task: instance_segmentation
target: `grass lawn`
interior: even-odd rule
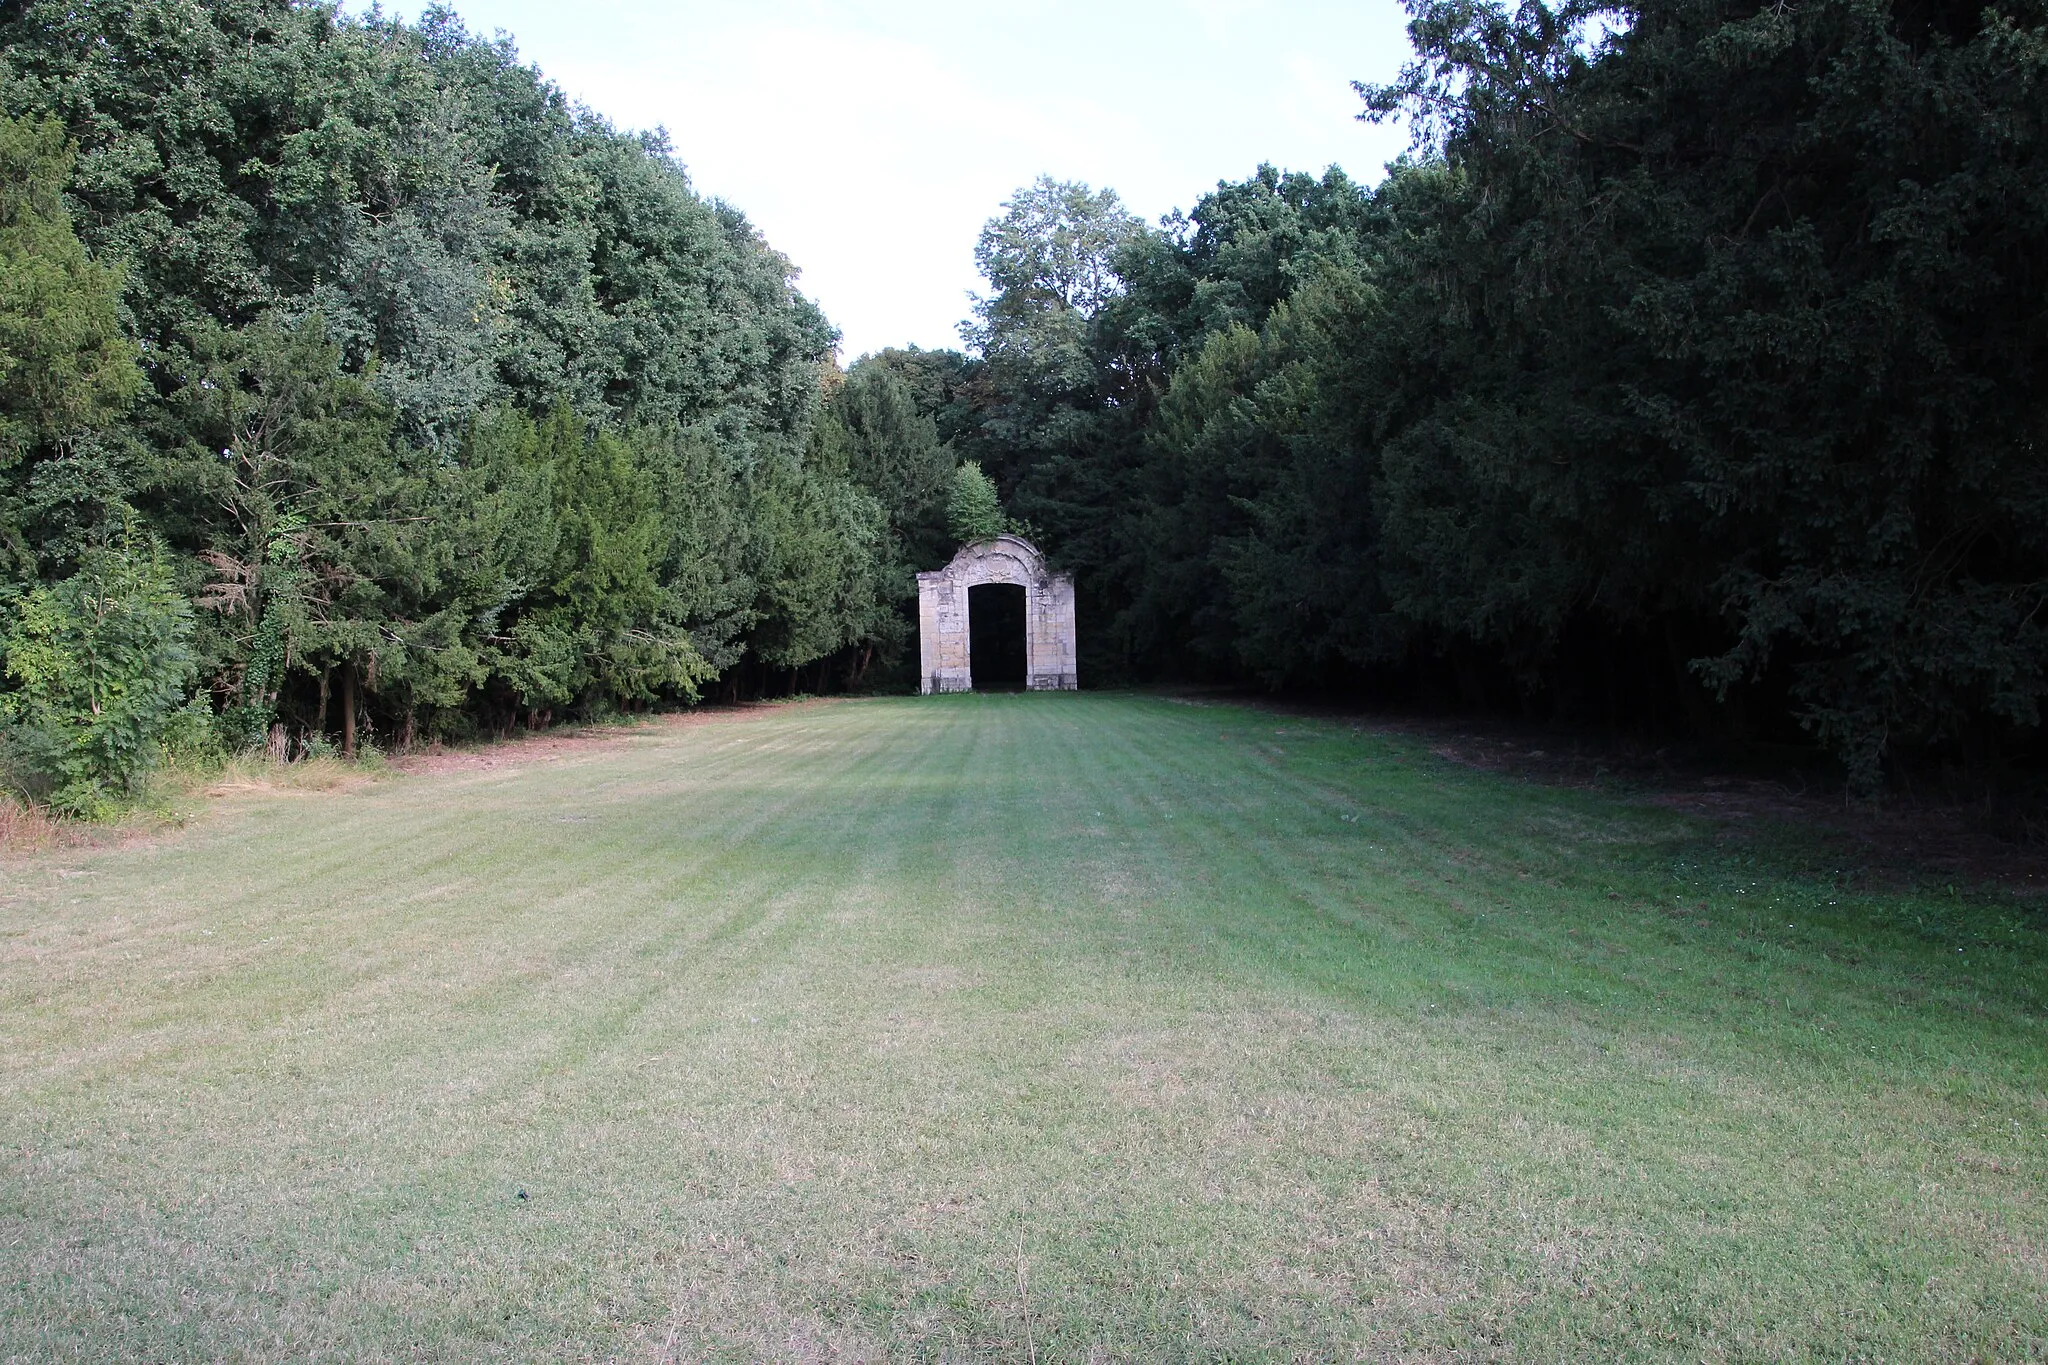
[[[1420,740],[1235,708],[1102,694],[845,701],[639,729],[586,749],[325,793],[229,796],[188,829],[129,846],[10,859],[0,895],[0,1360],[1037,1359],[2048,1360],[2048,935],[2038,911],[1988,896],[1874,890],[1789,834],[1734,839],[1649,802],[1537,786],[1446,764]]]

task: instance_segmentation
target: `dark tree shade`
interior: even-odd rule
[[[1631,6],[1416,0],[1416,59],[1394,86],[1365,91],[1370,115],[1409,117],[1419,146],[1377,189],[1265,169],[1115,249],[1115,286],[1052,342],[1013,346],[999,329],[1048,315],[1029,298],[987,303],[959,438],[1058,554],[1080,567],[1091,676],[1204,674],[1506,700],[1570,715],[1773,738],[1807,729],[1869,790],[1894,756],[1999,762],[2035,743],[2048,676],[2048,465],[2041,457],[2048,374],[2048,179],[2041,175],[2048,53],[2039,5],[1656,3]]]

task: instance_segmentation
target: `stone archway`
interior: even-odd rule
[[[969,609],[969,589],[986,584],[1013,584],[1025,589],[1025,686],[1032,690],[1071,690],[1077,687],[1073,581],[1068,575],[1050,573],[1039,550],[1021,537],[1007,534],[963,547],[945,569],[918,575],[922,693],[972,691]]]

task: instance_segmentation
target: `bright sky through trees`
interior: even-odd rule
[[[1262,161],[1318,172],[1332,162],[1371,182],[1405,143],[1402,132],[1359,124],[1351,79],[1388,80],[1407,52],[1402,9],[1392,1],[1132,0],[1001,5],[922,0],[828,4],[813,0],[757,0],[741,5],[693,0],[596,0],[573,6],[534,0],[455,0],[473,32],[503,31],[571,95],[628,127],[666,126],[700,190],[739,205],[804,272],[802,284],[844,332],[843,360],[889,344],[953,345],[976,278],[971,254],[977,231],[1008,193],[1042,173],[1113,187],[1147,219],[1189,204],[1221,178],[1242,179]]]

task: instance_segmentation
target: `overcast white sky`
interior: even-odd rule
[[[1351,80],[1388,80],[1406,57],[1405,17],[1395,0],[1061,0],[1000,6],[947,0],[581,0],[463,0],[455,5],[474,32],[503,31],[566,92],[628,128],[667,127],[699,190],[740,207],[802,271],[800,285],[843,332],[843,359],[894,344],[955,345],[968,291],[979,286],[971,254],[979,229],[1011,191],[1042,173],[1114,188],[1148,220],[1193,202],[1219,179],[1244,179],[1262,160],[1317,173],[1332,162],[1371,182],[1406,143],[1403,132],[1359,123]],[[413,18],[421,6],[410,0],[392,8]]]

